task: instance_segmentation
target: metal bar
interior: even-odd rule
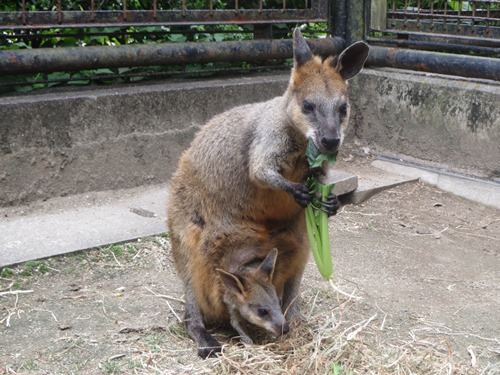
[[[22,0],[22,24],[25,25],[26,23],[26,0]]]
[[[458,25],[450,23],[440,23],[436,22],[430,23],[421,22],[419,25],[415,22],[395,21],[396,22],[390,21],[393,22],[390,29],[384,30],[384,32],[398,33],[417,32],[428,32],[434,34],[461,35],[479,36],[489,38],[495,38],[500,39],[500,27],[490,27],[476,24],[474,27],[461,24],[460,29]]]
[[[479,52],[493,56],[500,54],[500,47],[495,47],[455,43],[448,42],[446,43],[422,40],[389,39],[375,38],[368,38],[367,41],[371,43],[375,43],[381,45],[397,46],[399,48],[410,48],[422,50],[428,50],[433,51],[438,50],[452,52]]]
[[[345,38],[347,25],[347,0],[333,0],[330,8],[331,14],[330,20],[332,20],[333,26],[332,34],[338,37]]]
[[[375,66],[388,67],[452,75],[457,75],[472,78],[488,79],[498,81],[500,81],[500,59],[495,58],[477,57],[444,53],[429,52],[372,46],[369,55],[367,62],[367,66]]]
[[[348,45],[353,43],[357,41],[365,39],[365,1],[352,1],[347,0],[347,25],[345,38]]]
[[[58,22],[59,24],[62,23],[62,7],[61,0],[58,0],[57,2],[57,6]]]
[[[278,59],[286,59],[292,57],[292,40],[254,40],[235,42],[153,44],[91,47],[74,47],[51,49],[29,49],[5,51],[0,51],[0,75],[40,72],[73,71],[92,69],[163,65],[176,65],[198,63],[221,62],[262,61]],[[308,43],[314,53],[325,57],[339,53],[345,44],[341,38],[323,38],[321,39],[308,39]]]
[[[410,42],[414,41],[433,42],[442,44],[451,43],[461,44],[465,46],[480,46],[494,48],[500,48],[500,39],[488,38],[484,38],[476,36],[448,35],[421,32],[401,31],[397,31],[397,38],[403,37],[405,38],[397,39],[400,42]],[[385,38],[376,38],[380,41],[394,40],[386,37]],[[384,32],[393,34],[395,32],[388,30],[382,30]],[[371,41],[377,39],[372,37],[368,37],[366,40]]]
[[[181,25],[233,23],[237,24],[268,23],[327,22],[328,18],[326,12],[322,14],[312,7],[311,9],[287,9],[286,13],[279,9],[263,9],[262,13],[257,10],[239,9],[237,15],[234,10],[191,10],[187,12],[183,12],[168,10],[157,10],[156,20],[151,11],[127,11],[125,21],[123,11],[97,11],[93,14],[89,11],[62,11],[62,16],[65,22],[61,25],[52,11],[35,12],[26,12],[26,19],[24,23],[19,21],[23,18],[21,12],[0,12],[0,30],[23,29],[30,28],[34,29],[57,28],[66,27],[70,28],[81,27],[103,27],[149,25]]]
[[[401,21],[405,21],[409,19],[423,19],[427,20],[438,19],[443,20],[447,19],[452,20],[473,20],[477,22],[480,21],[493,21],[500,22],[500,18],[492,17],[488,16],[481,16],[463,15],[444,13],[418,13],[420,14],[409,12],[411,13],[404,13],[400,11],[388,11],[388,15],[395,16],[400,16],[394,20]],[[483,14],[484,12],[478,13]]]

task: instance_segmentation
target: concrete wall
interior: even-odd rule
[[[239,104],[265,100],[283,93],[288,81],[288,73],[283,75],[165,83],[152,85],[122,86],[7,97],[0,97],[0,206],[13,205],[56,196],[62,196],[91,191],[133,187],[166,182],[174,169],[178,156],[191,140],[196,129],[215,114]],[[426,160],[439,162],[489,175],[498,175],[500,167],[500,94],[498,85],[391,71],[367,69],[351,82],[353,115],[350,132],[374,147]]]
[[[56,196],[63,196],[90,191],[126,188],[166,182],[176,166],[178,156],[189,144],[197,128],[214,115],[237,105],[254,101],[263,101],[281,94],[286,88],[288,75],[235,79],[211,80],[196,82],[178,82],[154,85],[108,88],[0,98],[0,206],[13,205]]]
[[[445,165],[452,169],[484,177],[500,177],[500,83],[491,81],[481,81],[386,69],[381,70],[366,70],[351,83],[351,94],[354,111],[352,122],[354,132],[361,140],[377,149]]]

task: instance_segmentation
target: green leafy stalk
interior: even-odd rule
[[[328,215],[320,209],[320,201],[325,202],[333,189],[334,184],[327,185],[320,182],[314,176],[310,176],[306,182],[310,190],[310,194],[314,196],[313,200],[306,208],[306,224],[312,252],[319,271],[323,278],[327,280],[331,279],[333,272],[333,267],[330,248],[330,243],[328,225]],[[310,169],[319,168],[326,162],[335,162],[336,156],[332,155],[321,154],[310,140],[306,151],[306,155]]]

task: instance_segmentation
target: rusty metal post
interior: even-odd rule
[[[370,2],[370,0],[358,0],[354,1],[347,1],[346,9],[347,13],[346,30],[345,37],[347,45],[349,45],[355,42],[360,40],[364,40],[366,36],[365,29],[366,28],[365,21],[365,11],[366,7],[365,2]]]

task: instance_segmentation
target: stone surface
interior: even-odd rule
[[[358,186],[358,176],[346,171],[340,170],[336,170],[334,169],[328,174],[326,182],[335,184],[334,188],[332,192],[338,196],[344,195],[350,193],[355,190]]]
[[[433,185],[442,190],[450,192],[454,194],[478,203],[500,209],[500,183],[493,181],[479,179],[438,170],[427,167],[420,167],[402,164],[384,160],[375,160],[372,165],[389,173],[394,173],[413,179],[417,178],[428,184]]]
[[[500,176],[500,86],[497,82],[423,73],[409,72],[387,69],[366,69],[351,82],[350,87],[351,105],[353,110],[351,116],[351,134],[347,139],[355,135],[365,144],[376,150],[409,156],[426,161],[444,164],[452,168],[482,177]]]
[[[34,206],[12,209],[6,208],[0,209],[0,268],[4,266],[41,258],[68,253],[80,250],[166,232],[166,210],[167,190],[165,186],[152,187],[94,193],[63,198],[55,198]]]
[[[1,96],[0,105],[0,206],[17,205],[40,200],[95,191],[101,191],[167,183],[180,154],[190,143],[196,130],[214,115],[237,105],[269,99],[284,93],[290,74],[285,74],[202,80],[172,80],[151,84],[79,88],[75,90],[60,89],[32,94]],[[355,136],[374,149],[384,149],[425,160],[438,162],[494,177],[500,176],[499,164],[500,156],[500,86],[492,82],[383,69],[364,69],[362,73],[350,81],[350,95],[352,106],[351,130],[347,140]]]
[[[345,198],[352,204],[360,204],[377,194],[383,191],[406,183],[418,181],[418,177],[406,177],[396,174],[374,170],[362,172],[364,173],[359,176],[358,188]]]

